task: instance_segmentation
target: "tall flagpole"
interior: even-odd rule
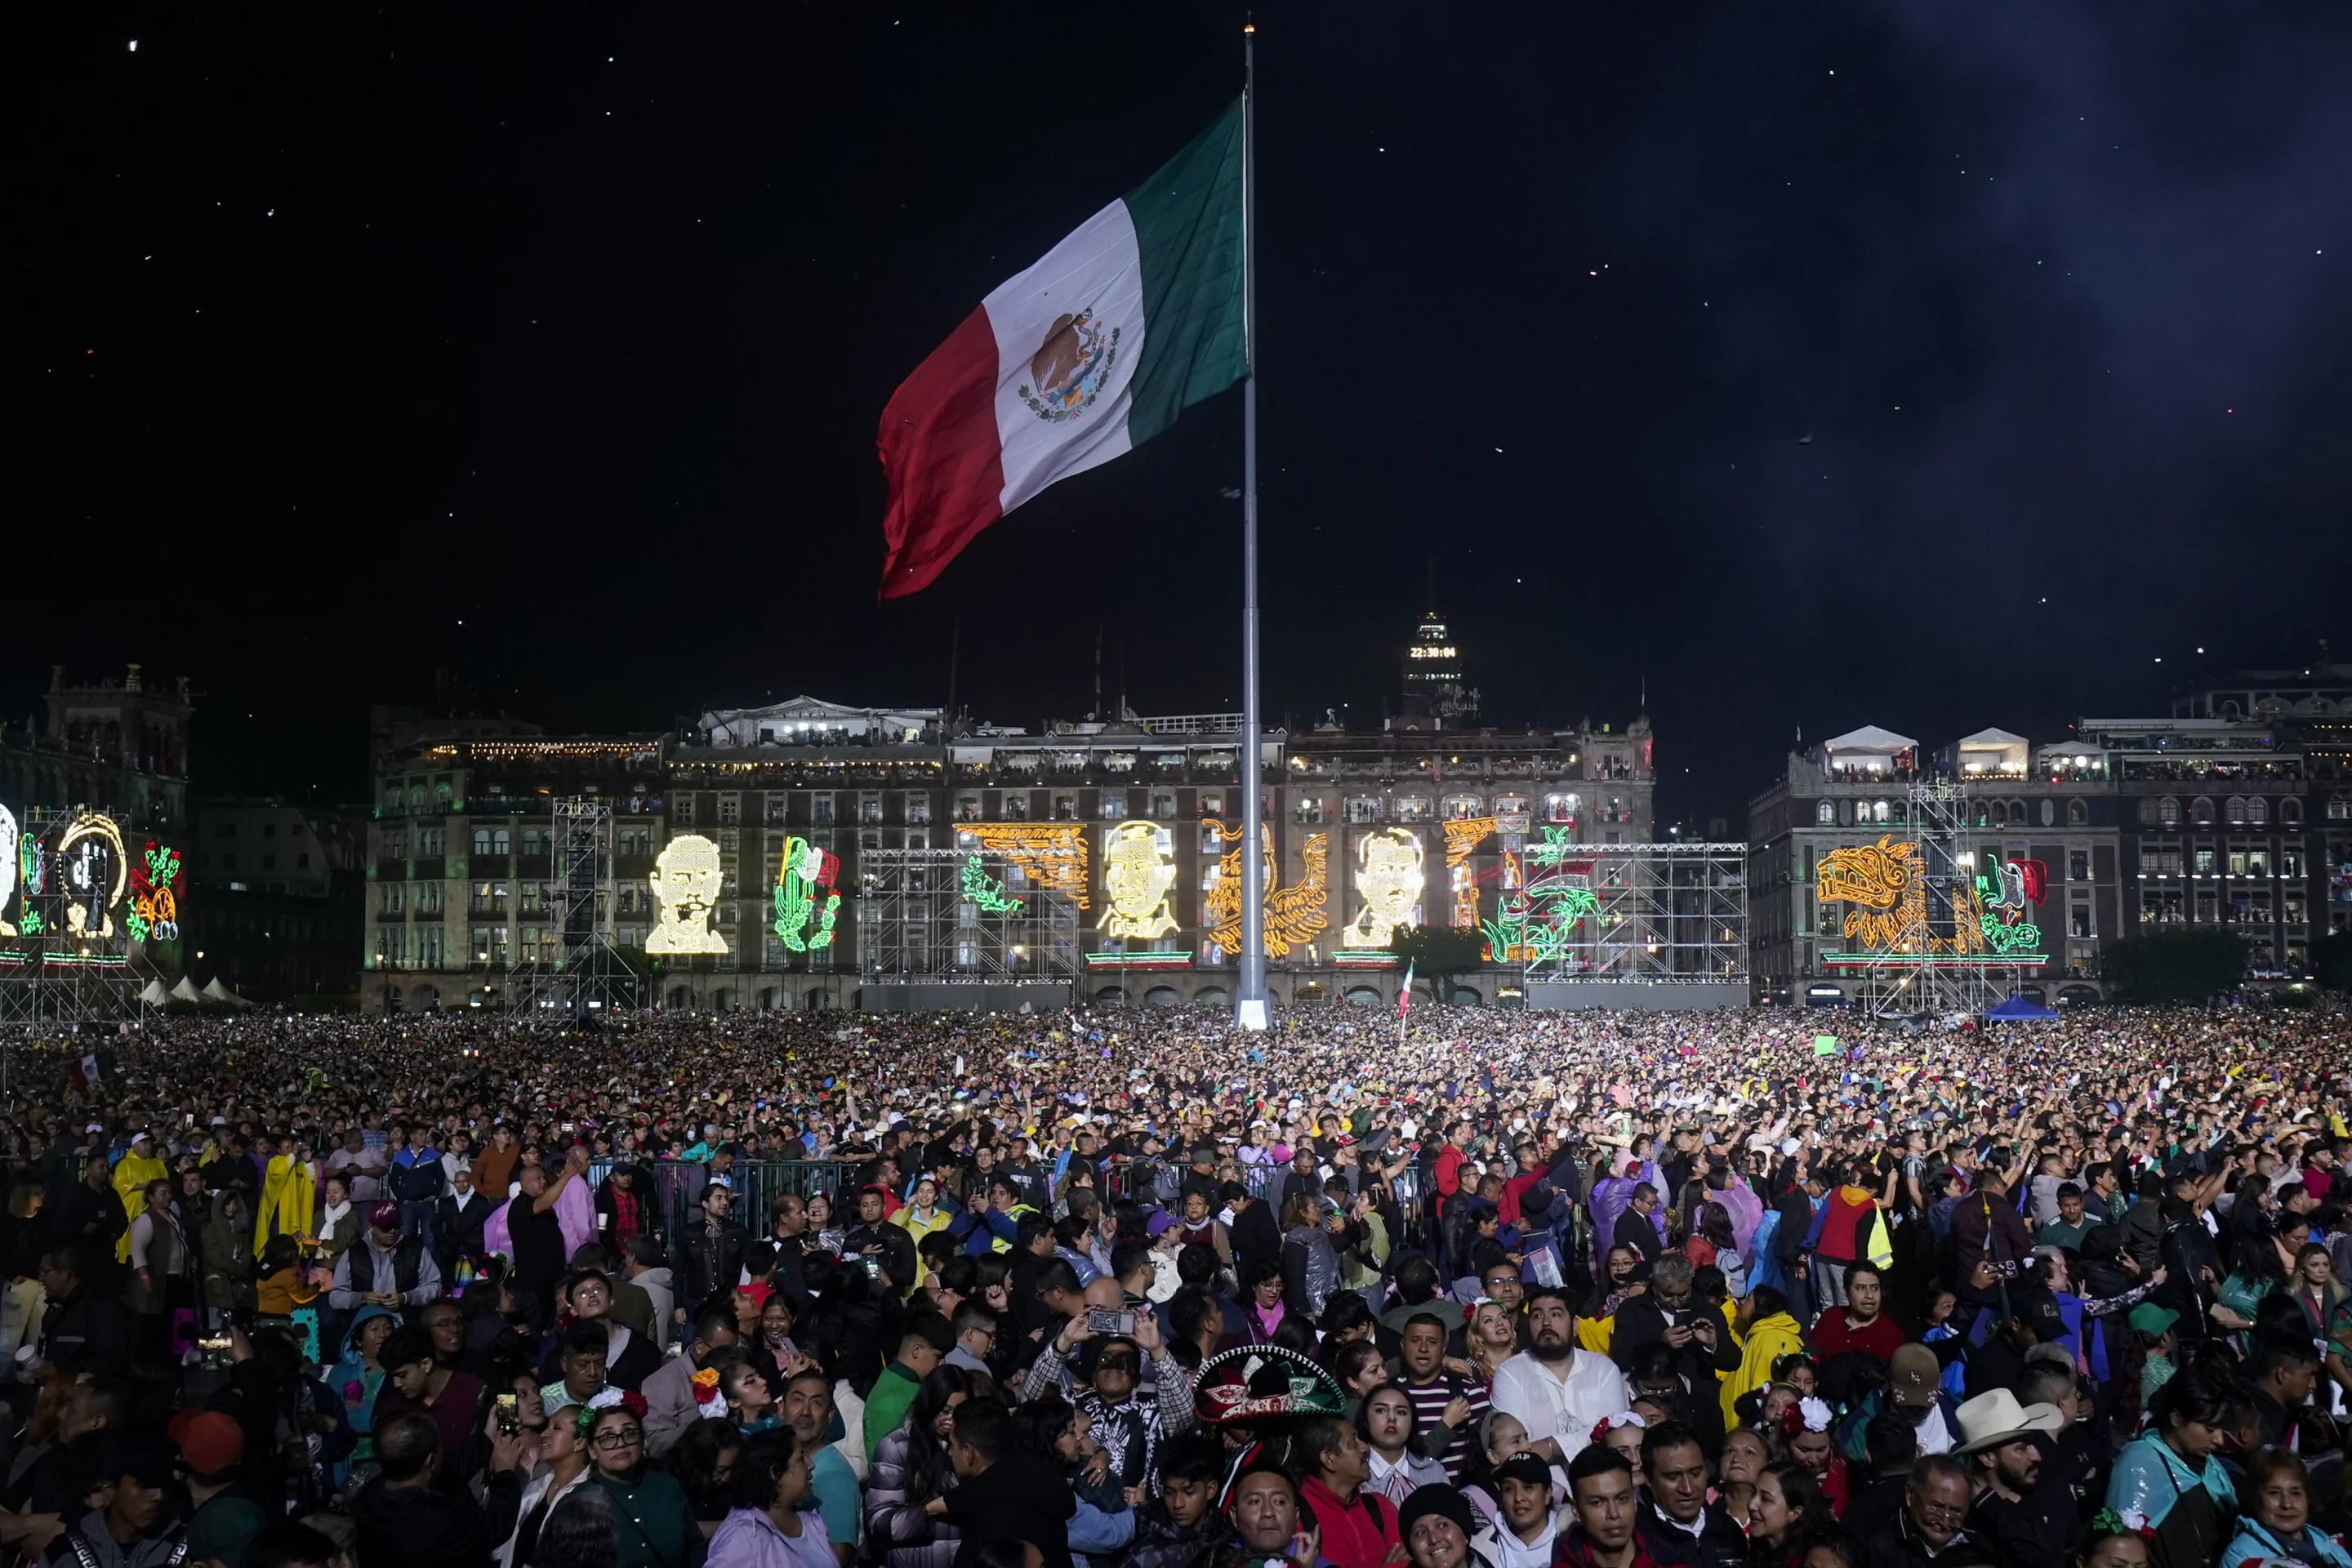
[[[1255,267],[1254,19],[1245,19],[1243,143],[1243,217],[1245,354],[1249,374],[1244,386],[1244,438],[1243,502],[1243,658],[1244,706],[1240,776],[1244,828],[1242,850],[1241,947],[1236,1019],[1245,1030],[1265,1027],[1267,1014],[1263,923],[1265,866],[1261,731],[1257,547],[1257,474]]]

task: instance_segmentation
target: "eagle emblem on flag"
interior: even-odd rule
[[[1055,318],[1030,362],[1031,383],[1016,387],[1016,394],[1038,417],[1051,424],[1075,418],[1093,403],[1115,364],[1121,329],[1104,326],[1090,308]]]

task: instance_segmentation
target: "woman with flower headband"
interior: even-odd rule
[[[585,1409],[570,1402],[560,1382],[541,1392],[544,1415],[540,1452],[545,1469],[527,1482],[519,1505],[516,1528],[503,1560],[508,1568],[554,1568],[554,1563],[543,1563],[538,1553],[539,1541],[547,1519],[561,1500],[587,1479],[590,1470],[590,1448],[580,1424]]]
[[[1848,1480],[1843,1456],[1837,1451],[1830,1432],[1833,1414],[1827,1403],[1808,1394],[1780,1412],[1780,1426],[1790,1461],[1803,1468],[1820,1488],[1824,1504],[1831,1516],[1842,1516],[1847,1494]]]
[[[671,1476],[646,1467],[642,1423],[645,1402],[639,1394],[607,1389],[598,1394],[582,1414],[593,1474],[589,1483],[607,1492],[614,1508],[619,1568],[702,1568],[708,1545],[681,1485]]]

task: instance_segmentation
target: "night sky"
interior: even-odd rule
[[[1176,151],[1238,89],[1241,11],[1230,5],[857,5],[38,6],[16,17],[11,633],[0,710],[20,724],[49,668],[194,678],[199,790],[362,796],[366,704],[458,696],[565,729],[660,729],[699,709],[808,692],[851,703],[940,701],[960,620],[959,699],[976,718],[1026,724],[1089,709],[1098,626],[1107,683],[1143,713],[1237,708],[1240,394],[1220,395],[1133,456],[1057,486],[990,531],[926,594],[877,607],[883,486],[873,436],[888,393],[992,287]],[[1661,822],[1739,816],[1790,743],[1874,721],[1937,744],[1990,723],[2054,740],[2077,714],[2154,710],[2200,671],[2352,657],[2352,9],[2196,5],[1262,6],[1259,113],[1266,710],[1376,722],[1433,567],[1488,723],[1625,721],[1646,698],[1660,736]]]

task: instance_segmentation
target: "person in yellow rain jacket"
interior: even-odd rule
[[[940,1205],[940,1188],[934,1177],[926,1175],[919,1178],[913,1186],[909,1201],[890,1217],[890,1222],[905,1230],[916,1244],[931,1232],[948,1230],[954,1217],[953,1212]]]
[[[147,1208],[144,1194],[147,1184],[169,1174],[163,1162],[154,1157],[152,1135],[142,1131],[133,1135],[131,1151],[113,1167],[110,1184],[125,1209],[126,1222],[134,1219]],[[127,1228],[115,1246],[118,1263],[129,1261],[129,1234]]]
[[[1739,1317],[1745,1321],[1745,1335],[1739,1369],[1721,1382],[1721,1402],[1727,1428],[1740,1425],[1735,1405],[1739,1396],[1769,1384],[1773,1363],[1780,1356],[1806,1349],[1799,1325],[1787,1310],[1785,1299],[1775,1288],[1764,1286],[1756,1288],[1741,1301]]]
[[[253,1248],[256,1258],[260,1258],[273,1236],[302,1237],[313,1234],[316,1195],[313,1163],[300,1152],[295,1136],[287,1133],[278,1140],[278,1152],[267,1164],[262,1199],[257,1206]]]

